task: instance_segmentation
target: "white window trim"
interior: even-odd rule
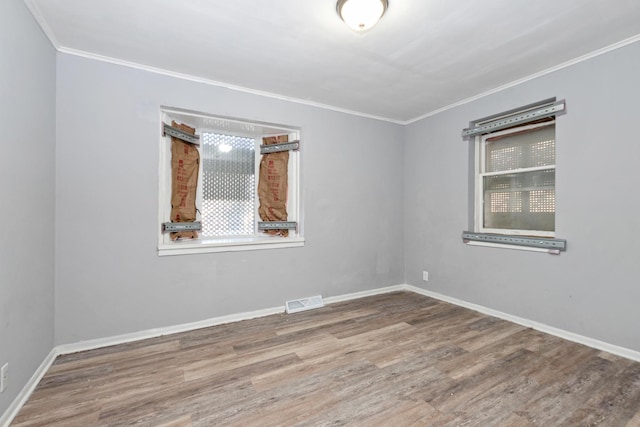
[[[158,252],[160,256],[179,255],[204,253],[232,252],[271,249],[279,249],[300,247],[304,246],[305,240],[303,237],[267,237],[263,238],[257,237],[248,237],[244,239],[239,238],[231,239],[217,239],[213,241],[206,240],[180,241],[172,242],[168,244],[162,244],[158,246]]]
[[[520,236],[555,237],[555,231],[505,229],[485,228],[483,224],[484,206],[483,177],[488,176],[493,176],[505,174],[518,173],[540,170],[555,170],[556,164],[552,165],[540,167],[524,168],[519,169],[489,173],[484,173],[485,163],[485,148],[487,139],[524,130],[528,130],[548,126],[556,123],[552,121],[523,126],[487,134],[479,135],[475,137],[475,205],[474,222],[476,232]],[[504,245],[482,242],[474,242],[474,245],[482,246],[501,247],[507,247],[511,249],[530,250],[536,249],[522,246],[508,245]]]
[[[228,252],[291,248],[304,246],[305,240],[303,236],[301,198],[301,171],[300,167],[301,157],[299,152],[289,157],[288,177],[296,177],[294,184],[290,180],[288,199],[289,221],[298,221],[298,230],[291,230],[288,237],[262,235],[214,238],[200,236],[199,239],[171,241],[166,233],[161,232],[162,223],[170,221],[171,201],[171,172],[170,168],[171,146],[170,138],[160,135],[159,172],[158,238],[158,256],[165,256],[205,253]],[[281,129],[291,133],[299,135],[301,130],[291,127],[274,124],[258,123],[242,120],[230,119],[179,109],[162,107],[160,113],[161,122],[170,123],[170,116],[188,117],[223,120],[229,122]],[[199,171],[197,200],[200,204],[202,200],[202,166]],[[208,127],[196,127],[196,134],[200,135],[204,132],[221,133],[219,129]],[[231,132],[235,135],[256,138],[256,146],[259,147],[261,140],[259,136],[243,134],[242,132]],[[258,173],[261,156],[258,148],[256,154],[256,171]],[[259,220],[257,212],[259,204],[256,187],[256,228]],[[256,172],[256,186],[258,182],[258,176]],[[184,120],[187,125],[189,120]]]

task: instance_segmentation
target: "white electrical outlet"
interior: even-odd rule
[[[0,370],[0,392],[4,392],[8,384],[8,362],[4,364]]]
[[[427,281],[429,280],[428,277],[428,271],[423,271],[423,277],[422,275],[423,281]]]

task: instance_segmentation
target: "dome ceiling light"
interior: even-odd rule
[[[338,14],[347,25],[352,29],[359,32],[365,31],[373,27],[384,14],[388,7],[388,0],[338,0],[336,8]]]

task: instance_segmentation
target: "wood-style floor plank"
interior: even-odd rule
[[[573,426],[640,426],[640,363],[571,342],[486,315],[412,293],[397,292],[333,304],[323,308],[291,315],[281,314],[58,357],[13,422],[12,427],[124,426],[175,427],[228,426],[258,427],[279,426],[393,426],[520,426],[524,427]]]

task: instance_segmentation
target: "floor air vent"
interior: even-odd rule
[[[289,314],[307,310],[323,307],[324,305],[321,295],[306,298],[298,299],[294,300],[286,301],[286,313]]]

